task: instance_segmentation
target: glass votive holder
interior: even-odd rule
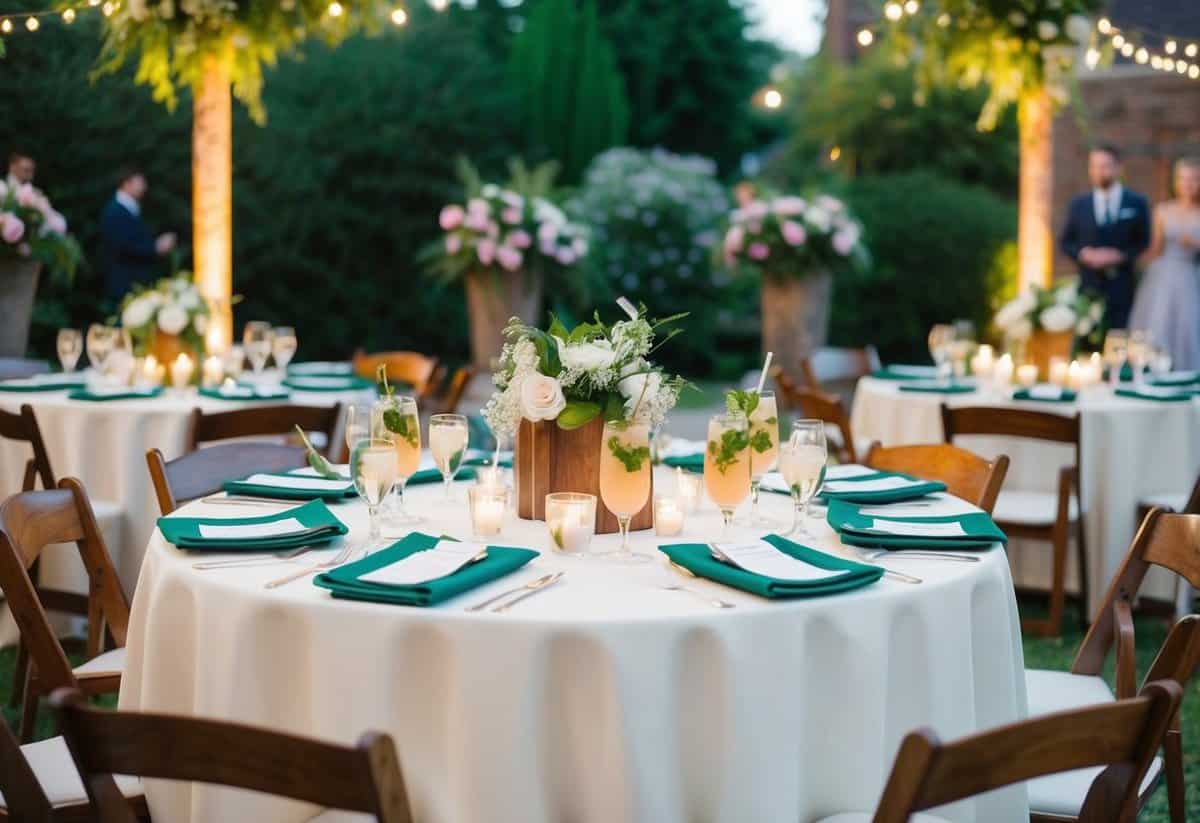
[[[1038,379],[1038,369],[1036,365],[1030,363],[1019,366],[1016,370],[1016,376],[1018,384],[1024,388],[1029,388],[1036,384]]]
[[[702,492],[703,476],[699,474],[685,471],[681,468],[677,468],[676,474],[677,497],[684,514],[692,514],[696,512],[702,498]]]
[[[595,530],[597,498],[593,495],[569,492],[547,494],[545,501],[545,519],[550,536],[552,548],[562,554],[580,556],[588,553]]]
[[[500,486],[476,485],[468,488],[468,498],[473,537],[486,538],[499,535],[502,529],[507,509],[508,492],[506,487]]]
[[[655,533],[659,536],[679,536],[683,531],[685,516],[683,505],[677,496],[655,495],[653,512]]]

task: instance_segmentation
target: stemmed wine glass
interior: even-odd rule
[[[261,375],[272,352],[273,342],[273,330],[270,324],[262,321],[250,321],[245,324],[243,336],[243,345],[256,379]]]
[[[407,480],[419,470],[421,451],[421,437],[417,404],[414,398],[406,396],[395,396],[382,399],[373,406],[371,429],[392,441],[397,468],[397,481],[394,487],[397,500],[397,511],[389,516],[391,521],[401,524],[413,524],[421,522],[421,518],[406,512],[404,495]]]
[[[371,429],[373,404],[347,404],[344,435],[348,451],[352,450],[358,440],[370,437],[372,433]]]
[[[94,370],[99,374],[103,375],[107,358],[112,349],[115,329],[100,323],[94,323],[89,326],[86,337],[86,351],[89,362]]]
[[[452,500],[451,485],[457,472],[463,461],[469,440],[469,431],[467,417],[459,414],[436,414],[429,419],[429,444],[432,456],[443,478],[446,501]]]
[[[703,475],[706,489],[710,498],[720,510],[724,521],[722,540],[727,542],[731,536],[731,525],[735,510],[750,494],[751,472],[750,441],[747,418],[740,414],[724,414],[710,417],[708,428]]]
[[[1150,362],[1152,350],[1152,336],[1150,332],[1145,330],[1132,330],[1129,334],[1127,351],[1129,360],[1133,373],[1133,381],[1136,386],[1142,384],[1144,379],[1143,374],[1145,368]]]
[[[1107,332],[1104,342],[1103,358],[1109,367],[1110,373],[1109,377],[1111,385],[1117,386],[1121,378],[1121,374],[1129,353],[1129,334],[1127,330],[1121,329],[1112,329]]]
[[[74,372],[83,350],[83,336],[79,329],[63,328],[58,331],[56,343],[57,354],[64,372],[68,374]]]
[[[822,421],[805,419],[796,421],[788,441],[780,446],[779,469],[792,495],[794,506],[792,525],[786,536],[809,536],[806,524],[808,505],[823,483],[827,458],[827,443]]]
[[[948,346],[953,374],[956,380],[963,378],[966,374],[967,359],[976,339],[975,325],[969,320],[961,319],[955,321],[953,325],[954,331],[954,338]]]
[[[609,557],[615,560],[630,563],[647,562],[650,558],[644,554],[632,552],[629,543],[629,533],[632,517],[645,507],[649,499],[651,483],[650,428],[648,424],[622,421],[605,422],[602,438],[599,477],[600,496],[605,507],[617,518],[621,541],[619,549]]]
[[[280,371],[281,375],[286,374],[287,367],[293,358],[298,348],[298,341],[294,328],[281,326],[273,329],[272,353],[276,368]]]
[[[364,548],[369,548],[381,540],[379,517],[379,508],[382,503],[397,481],[397,465],[393,443],[386,439],[375,439],[367,437],[356,440],[351,449],[350,466],[355,490],[367,505],[369,520],[369,534]]]
[[[956,337],[956,332],[954,326],[947,324],[936,324],[931,329],[928,336],[928,347],[937,370],[937,378],[940,380],[948,378],[948,373],[946,368],[948,359],[950,355],[950,348]]]

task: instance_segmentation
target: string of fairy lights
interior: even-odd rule
[[[1137,27],[1120,27],[1104,16],[1095,22],[1092,42],[1084,53],[1084,63],[1091,71],[1098,67],[1103,56],[1102,47],[1108,45],[1113,53],[1151,69],[1200,81],[1200,38],[1185,38]],[[883,5],[883,20],[876,27],[862,27],[856,34],[856,40],[860,47],[867,48],[874,44],[883,26],[900,22],[919,13],[922,7],[920,0],[891,0]],[[954,19],[947,13],[941,12],[935,22],[943,28],[950,26]]]

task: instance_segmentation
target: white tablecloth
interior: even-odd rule
[[[1103,386],[1085,390],[1077,403],[1017,402],[990,392],[942,395],[899,391],[899,382],[865,378],[859,381],[850,422],[857,440],[872,439],[887,445],[943,442],[940,405],[994,405],[1041,410],[1066,415],[1081,414],[1082,493],[1089,564],[1089,616],[1100,606],[1109,582],[1123,560],[1136,531],[1137,501],[1151,494],[1184,494],[1191,489],[1200,471],[1200,396],[1187,403],[1167,403],[1119,397]],[[1073,449],[1043,442],[986,437],[958,437],[956,443],[984,455],[1008,454],[1011,461],[1004,489],[1057,492],[1057,469],[1074,461]],[[1009,547],[1017,583],[1046,587],[1050,579],[1051,553],[1048,544],[1030,544],[1014,540]],[[1169,600],[1176,598],[1175,577],[1153,568],[1141,593]],[[1077,590],[1077,571],[1073,547],[1068,558],[1068,589]]]
[[[428,610],[337,600],[304,580],[267,592],[262,583],[281,574],[281,567],[204,571],[156,534],[149,546],[133,605],[121,707],[225,718],[349,743],[368,728],[388,731],[397,743],[417,820],[423,823],[682,823],[689,821],[796,823],[844,809],[872,809],[904,733],[926,724],[948,739],[1020,718],[1026,710],[1022,649],[1009,569],[1002,550],[990,550],[977,565],[939,561],[888,561],[925,581],[916,586],[887,579],[851,593],[812,600],[768,601],[705,581],[688,584],[736,602],[736,609],[719,611],[691,595],[657,588],[672,577],[661,562],[627,567],[551,554],[545,524],[511,518],[499,543],[537,548],[543,555],[512,576]],[[151,782],[146,791],[156,821],[252,820],[258,823],[304,820],[313,808],[234,790]],[[410,509],[427,517],[423,532],[467,537],[465,490],[459,483],[456,504],[445,504],[436,485],[410,490]],[[1016,821],[1028,816],[1023,786],[952,806],[945,814],[954,821]],[[552,570],[566,570],[565,579],[505,614],[467,613],[464,608]],[[690,519],[683,541],[717,537],[719,516],[708,506]],[[365,510],[357,503],[334,507],[356,536],[365,533]],[[194,503],[187,512],[248,517],[248,508]],[[824,523],[812,520],[814,546],[844,552]],[[763,508],[784,520],[791,501],[765,493]],[[659,540],[647,531],[635,535],[636,547],[652,553]],[[603,536],[593,545],[612,547],[617,536]]]

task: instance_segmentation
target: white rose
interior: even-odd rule
[[[140,328],[151,321],[155,305],[152,301],[144,297],[139,297],[132,301],[123,311],[121,317],[122,326],[128,329]]]
[[[202,336],[206,333],[208,326],[208,316],[201,314],[197,314],[193,319],[193,326],[196,333]]]
[[[1054,333],[1067,331],[1073,328],[1077,321],[1076,313],[1071,307],[1062,305],[1052,305],[1041,312],[1039,316],[1041,327],[1047,331]]]
[[[189,319],[186,311],[178,305],[170,304],[160,309],[158,315],[158,326],[160,330],[169,335],[179,335],[188,325]]]
[[[574,370],[589,372],[610,368],[616,356],[608,340],[569,344],[556,337],[560,360],[564,368]]]
[[[621,379],[618,384],[618,389],[626,401],[625,405],[626,413],[631,415],[634,408],[643,397],[643,386],[644,388],[644,397],[643,404],[653,400],[660,389],[662,380],[661,374],[656,371],[631,374]]]
[[[556,379],[539,373],[527,375],[520,387],[520,403],[522,415],[530,421],[555,420],[567,404],[560,384]]]

